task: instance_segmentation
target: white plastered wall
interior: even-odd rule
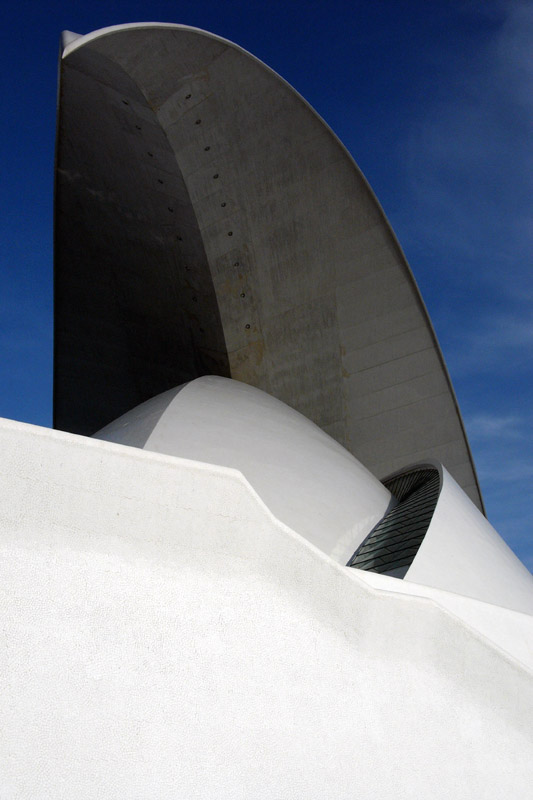
[[[298,798],[463,798],[528,797],[533,780],[532,747],[533,683],[531,672],[428,599],[379,591],[359,579],[357,571],[341,567],[274,518],[238,472],[5,421],[0,427],[1,461],[0,543],[2,547],[0,588],[3,616],[0,670],[4,686],[0,702],[1,796],[52,798]]]

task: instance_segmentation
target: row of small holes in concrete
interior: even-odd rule
[[[247,295],[242,291],[239,296],[244,299]],[[215,173],[212,178],[215,180],[219,178],[219,174]],[[245,326],[245,330],[249,330],[251,326],[248,322]],[[198,125],[201,124],[201,119],[197,119],[194,124]],[[210,150],[210,146],[208,145],[203,148],[206,152]],[[236,267],[240,266],[240,262],[234,262],[234,266]],[[226,202],[222,202],[220,207],[226,207]],[[234,232],[229,231],[227,235],[232,236]],[[186,95],[186,99],[190,99],[191,94]]]
[[[142,126],[135,124],[135,128],[140,131],[142,130]],[[147,151],[147,155],[152,158],[154,157],[153,153],[149,151]],[[170,207],[167,207],[169,212],[173,213],[174,211],[173,207],[168,206]],[[129,102],[127,100],[123,99],[122,101],[125,105],[129,106]],[[164,185],[164,181],[159,178],[157,179],[159,184]]]
[[[244,299],[247,295],[242,291],[239,296]],[[129,107],[129,102],[123,98],[122,102]],[[198,125],[201,124],[201,119],[197,119],[194,124]],[[219,179],[219,174],[217,173],[213,175],[213,179]],[[206,152],[210,150],[210,146],[208,145],[203,148]],[[163,185],[164,183],[163,179],[158,179],[158,183]],[[233,235],[233,231],[228,231],[227,235],[231,237]],[[136,125],[136,130],[142,130],[142,126]],[[153,157],[153,153],[147,151],[148,157]],[[245,329],[249,330],[251,326],[247,322]],[[169,206],[168,208],[169,212],[173,213],[174,209]],[[191,94],[187,94],[185,99],[190,99],[192,95]],[[221,207],[226,207],[226,202],[222,202]],[[178,240],[182,242],[182,236],[177,236]],[[193,302],[197,302],[197,297],[193,296]],[[234,266],[239,266],[239,262],[234,262]],[[190,271],[190,267],[186,266],[186,271]],[[200,332],[204,332],[202,328]]]

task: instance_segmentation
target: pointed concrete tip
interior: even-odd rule
[[[61,34],[61,51],[64,51],[67,46],[71,43],[77,39],[81,37],[81,35],[74,32],[68,30],[64,30]]]

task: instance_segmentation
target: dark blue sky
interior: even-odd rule
[[[155,21],[183,23],[203,28],[233,40],[273,67],[310,101],[350,150],[375,191],[405,251],[432,317],[456,390],[477,465],[489,519],[529,567],[533,569],[532,491],[533,477],[533,226],[532,222],[533,176],[532,124],[533,120],[533,3],[528,0],[370,0],[345,2],[189,2],[42,2],[22,0],[5,8],[1,75],[4,106],[2,208],[3,255],[0,276],[0,415],[47,426],[51,424],[52,380],[52,218],[57,58],[61,29],[82,33],[124,22]]]

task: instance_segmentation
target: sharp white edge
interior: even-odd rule
[[[137,23],[128,23],[107,27],[93,31],[85,35],[79,35],[79,38],[70,42],[63,52],[63,57],[67,56],[74,50],[84,45],[93,40],[118,32],[137,29],[149,29],[153,28],[157,29],[164,28],[195,32],[215,40],[225,42],[229,45],[248,54],[255,60],[259,60],[255,56],[229,40],[196,27],[172,23],[150,22],[141,22]]]
[[[61,52],[64,53],[65,49],[71,44],[79,38],[83,38],[81,34],[76,33],[69,30],[64,30],[61,34]]]

